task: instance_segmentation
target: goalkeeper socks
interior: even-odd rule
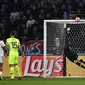
[[[15,67],[16,72],[18,72],[19,77],[21,77],[20,70],[19,66],[17,64]]]
[[[14,79],[14,67],[10,67],[10,69],[11,79]]]

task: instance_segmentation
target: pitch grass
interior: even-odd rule
[[[22,78],[22,80],[18,80],[17,78],[14,80],[10,80],[7,78],[6,78],[2,81],[0,81],[0,85],[85,85],[85,78],[31,78],[27,77],[29,78]]]

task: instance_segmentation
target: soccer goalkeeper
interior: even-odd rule
[[[64,52],[64,56],[65,56],[72,62],[85,69],[85,61],[81,59],[79,61],[77,53],[73,51],[72,51],[70,39],[69,40],[70,32],[70,28],[68,28],[70,27],[66,28],[66,36],[65,43]]]
[[[6,45],[8,49],[9,53],[9,60],[10,72],[11,78],[9,79],[13,80],[15,78],[14,75],[14,68],[16,72],[18,72],[19,77],[19,81],[21,79],[21,75],[19,66],[18,65],[18,58],[19,54],[18,49],[20,49],[20,52],[23,57],[23,54],[22,49],[20,45],[20,41],[16,38],[15,39],[16,33],[15,31],[12,31],[10,34],[11,37],[6,40]]]

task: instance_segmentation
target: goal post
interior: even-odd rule
[[[85,38],[85,20],[80,20],[80,22],[76,22],[75,20],[44,20],[44,77],[61,77],[59,78],[63,77],[72,77],[72,76],[74,77],[84,77],[85,75],[76,75],[78,74],[70,76],[70,73],[69,76],[67,74],[66,61],[66,57],[68,56],[64,56],[65,47],[69,45],[69,47],[71,47],[72,52],[76,53],[77,54],[79,55],[77,56],[84,56],[85,54],[85,48],[84,44]],[[49,70],[49,67],[51,69]],[[50,71],[51,71],[52,72],[48,72]]]

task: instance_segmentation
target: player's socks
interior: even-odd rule
[[[16,65],[15,67],[16,73],[17,71],[20,78],[21,76],[20,69],[18,65]]]
[[[11,79],[14,79],[14,67],[10,67],[10,69]]]
[[[2,71],[0,71],[0,80],[3,80],[2,75]]]

